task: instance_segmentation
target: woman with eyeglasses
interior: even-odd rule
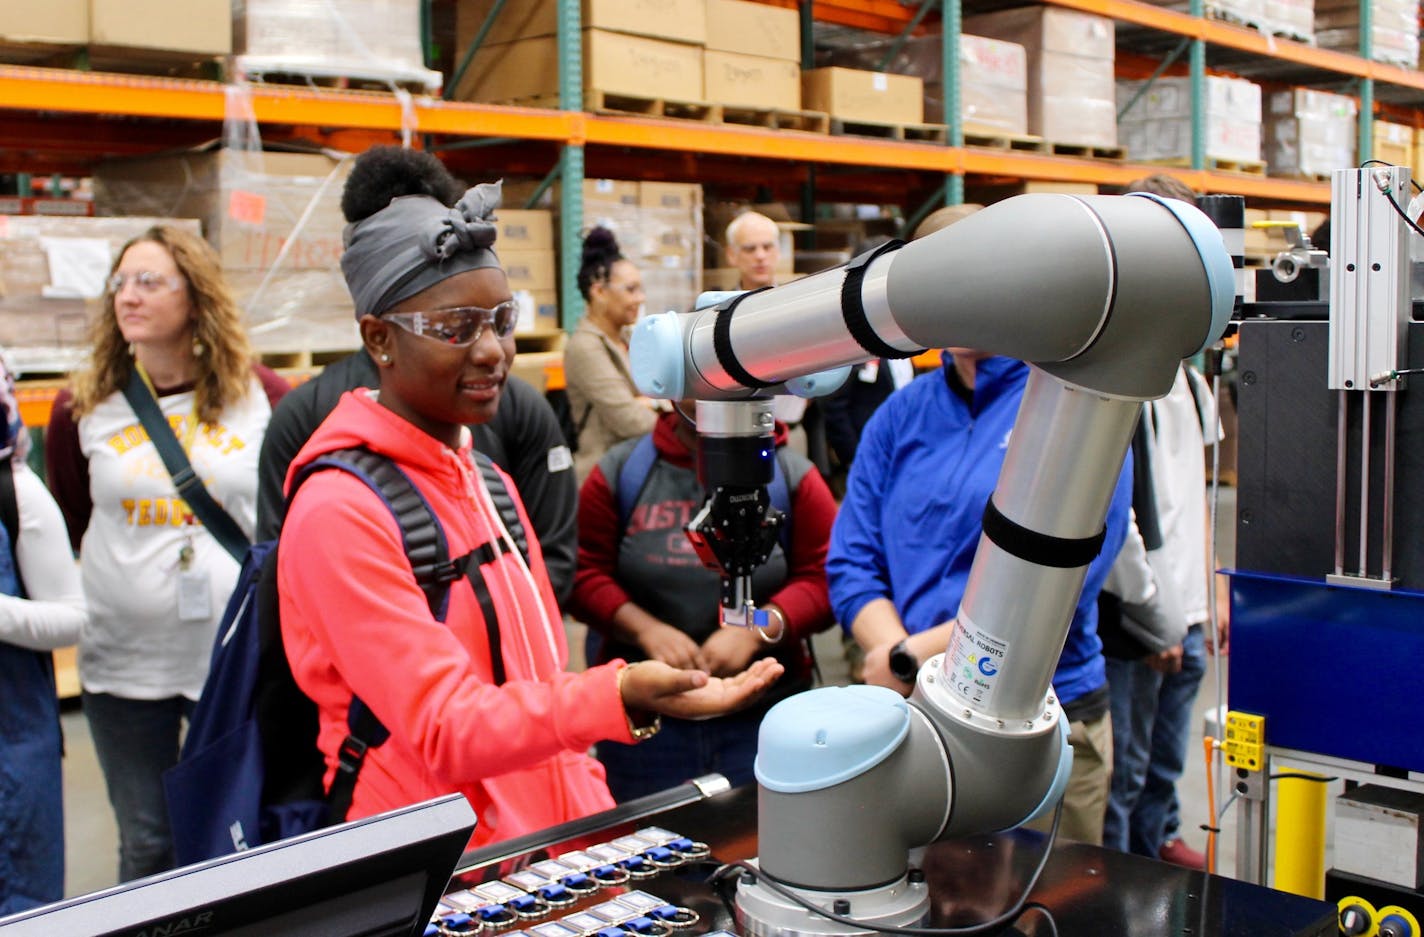
[[[569,404],[578,434],[574,468],[581,483],[604,453],[620,440],[640,437],[652,431],[658,416],[651,399],[641,395],[633,381],[628,355],[627,330],[637,322],[645,297],[640,272],[623,254],[613,232],[597,226],[585,236],[577,282],[587,310],[568,340],[563,358]]]
[[[658,715],[705,716],[743,706],[779,676],[781,665],[767,659],[729,680],[652,661],[630,667],[620,660],[577,674],[568,673],[563,624],[536,540],[529,540],[527,560],[514,545],[473,456],[469,426],[485,423],[495,415],[514,354],[515,311],[508,282],[493,249],[499,184],[475,186],[452,209],[428,193],[416,165],[392,173],[390,161],[356,160],[346,188],[386,194],[349,209],[342,268],[355,305],[363,345],[379,368],[380,388],[348,391],[296,457],[289,472],[287,514],[280,540],[278,578],[284,646],[297,684],[316,704],[328,787],[334,778],[352,699],[357,696],[390,733],[386,742],[367,751],[347,815],[350,820],[457,791],[465,794],[479,817],[474,846],[513,837],[613,806],[600,766],[585,753],[602,738],[631,743],[656,731]],[[437,618],[414,576],[393,511],[365,481],[341,469],[316,470],[291,490],[303,467],[329,453],[359,447],[386,457],[410,480],[438,519],[450,556],[481,558],[450,584],[443,620]],[[511,482],[503,480],[526,530],[529,523]]]
[[[65,515],[72,544],[79,550],[82,584],[92,617],[80,641],[79,662],[82,702],[118,825],[121,882],[153,874],[172,867],[172,848],[161,774],[177,760],[182,722],[190,715],[206,677],[216,627],[236,579],[240,565],[183,498],[124,390],[128,387],[150,394],[203,486],[249,539],[255,523],[257,457],[273,405],[288,387],[282,379],[254,361],[237,305],[224,281],[218,254],[199,236],[171,226],[157,226],[125,245],[112,269],[101,314],[93,321],[90,358],[53,407],[45,444],[49,483]]]

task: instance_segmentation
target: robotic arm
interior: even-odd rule
[[[928,893],[908,872],[907,850],[945,837],[1010,828],[1053,806],[1072,767],[1065,720],[1050,683],[1089,564],[1100,548],[1106,512],[1142,401],[1167,394],[1181,360],[1214,342],[1228,323],[1234,293],[1232,265],[1217,228],[1193,206],[1150,196],[1090,197],[1035,195],[1009,199],[922,240],[708,310],[651,317],[638,326],[631,349],[635,381],[651,396],[698,399],[700,432],[704,402],[760,400],[798,378],[875,357],[904,357],[927,347],[968,347],[1025,360],[1034,365],[993,496],[949,648],[923,665],[910,701],[875,687],[825,688],[798,695],[774,707],[762,723],[758,752],[760,872],[826,908],[849,908],[857,919],[910,926],[928,915]],[[755,882],[742,880],[736,898],[747,934],[853,934],[853,929],[815,917]],[[822,375],[810,378],[811,390],[835,381]]]

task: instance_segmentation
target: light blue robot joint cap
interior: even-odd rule
[[[634,382],[641,392],[650,396],[663,399],[680,400],[684,396],[685,380],[685,368],[683,336],[676,313],[671,312],[643,317],[634,328],[630,340],[630,364]]]
[[[826,687],[798,694],[774,705],[762,721],[754,772],[760,785],[778,793],[801,793],[824,789],[858,777],[888,758],[908,736],[911,717],[907,700],[889,688],[861,685],[845,687]]]

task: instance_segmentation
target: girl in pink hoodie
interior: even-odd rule
[[[694,718],[729,711],[750,702],[781,674],[781,666],[768,658],[725,680],[651,661],[631,667],[619,659],[575,675],[568,672],[563,626],[537,543],[530,539],[527,563],[513,544],[473,462],[467,426],[493,417],[514,351],[512,335],[517,316],[508,283],[492,249],[499,185],[477,185],[450,208],[441,196],[448,176],[432,156],[382,147],[359,158],[342,197],[348,224],[342,267],[355,302],[363,343],[381,370],[380,390],[349,392],[292,462],[288,485],[302,466],[330,451],[361,446],[391,458],[413,482],[440,520],[452,558],[482,547],[496,557],[479,569],[491,598],[505,680],[498,684],[487,623],[468,579],[451,584],[445,622],[434,618],[412,572],[395,518],[366,483],[342,471],[321,471],[305,482],[289,506],[278,562],[283,639],[296,682],[317,704],[330,785],[352,695],[359,696],[391,733],[387,743],[368,751],[347,817],[353,819],[460,790],[480,817],[472,846],[514,837],[613,806],[600,766],[585,753],[599,739],[630,743],[656,732],[658,713]]]

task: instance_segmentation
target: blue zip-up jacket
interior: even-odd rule
[[[952,619],[958,612],[981,531],[982,512],[996,482],[1029,373],[1028,366],[1016,360],[993,356],[977,363],[973,404],[968,404],[949,387],[952,358],[946,353],[942,370],[922,376],[890,397],[867,423],[849,478],[847,492],[834,526],[827,564],[832,607],[847,632],[861,608],[877,597],[892,600],[908,632],[917,633]],[[1121,472],[1107,516],[1105,544],[1089,570],[1054,678],[1054,690],[1065,704],[1104,687],[1106,678],[1097,626],[1096,597],[1126,534],[1131,498],[1131,460]]]

